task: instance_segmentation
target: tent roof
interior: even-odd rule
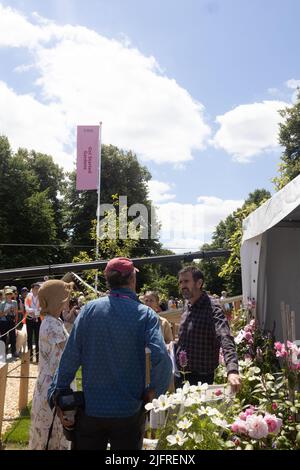
[[[292,226],[290,227],[300,226],[300,174],[298,176],[276,193],[261,206],[249,215],[243,222],[243,236],[242,243],[254,237],[258,236],[278,224],[285,227]]]

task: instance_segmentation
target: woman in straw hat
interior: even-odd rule
[[[68,307],[70,295],[74,284],[58,280],[50,280],[43,283],[39,290],[38,294],[41,310],[45,317],[41,324],[39,339],[39,352],[40,356],[38,377],[35,387],[32,404],[30,437],[29,446],[30,450],[44,450],[47,442],[49,429],[51,425],[53,417],[53,413],[48,405],[47,398],[48,389],[57,368],[68,337],[68,334],[64,327],[61,319],[59,318],[63,309]],[[54,422],[52,433],[48,448],[50,450],[69,450],[69,443],[64,437],[62,425],[57,415]]]

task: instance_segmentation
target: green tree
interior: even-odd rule
[[[257,189],[248,195],[248,197],[241,208],[235,211],[224,220],[220,222],[212,236],[212,243],[204,245],[201,249],[209,250],[218,248],[229,249],[231,253],[229,259],[219,258],[212,260],[205,260],[201,261],[201,265],[206,281],[205,285],[207,289],[214,293],[220,294],[223,289],[227,291],[229,295],[238,295],[242,292],[241,277],[240,250],[242,235],[242,224],[244,219],[271,196],[270,192],[264,189]]]
[[[4,244],[58,244],[61,240],[58,235],[63,233],[62,223],[60,219],[61,214],[58,210],[59,204],[57,196],[59,184],[63,179],[63,172],[53,162],[51,157],[20,149],[13,155],[7,137],[0,137],[0,221],[1,225],[0,238],[0,266],[4,268],[53,263],[59,261],[57,249],[50,247],[17,247],[4,246]],[[44,168],[44,178],[41,169]],[[51,174],[55,175],[51,181]]]
[[[101,174],[101,204],[114,204],[114,194],[127,197],[127,206],[129,207],[136,203],[143,204],[148,208],[149,220],[143,222],[149,224],[149,232],[150,234],[151,222],[150,218],[151,202],[148,196],[148,191],[147,182],[151,179],[151,175],[145,166],[140,165],[135,154],[131,151],[127,152],[123,151],[112,145],[102,145],[102,151]],[[76,174],[74,172],[69,175],[69,183],[65,193],[65,201],[68,212],[67,223],[67,228],[71,243],[75,245],[91,245],[90,233],[96,217],[97,199],[97,191],[76,191]],[[159,251],[161,246],[158,240],[154,240],[150,237],[146,240],[141,240],[131,249],[130,256],[147,256]],[[91,256],[95,246],[90,246],[87,251]],[[76,256],[76,248],[72,253]],[[131,220],[135,217],[127,218]]]
[[[284,118],[284,122],[280,124],[279,139],[279,144],[284,148],[281,158],[281,162],[279,168],[279,175],[273,179],[276,189],[279,190],[283,187],[290,181],[300,174],[300,91],[298,88],[298,96],[295,104],[279,111],[280,115]]]

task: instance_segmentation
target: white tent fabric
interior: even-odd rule
[[[284,301],[290,308],[296,312],[296,336],[300,339],[300,175],[292,181],[260,207],[246,218],[243,225],[243,236],[241,250],[242,282],[243,288],[243,299],[246,304],[249,299],[256,301],[256,316],[261,326],[271,331],[275,325],[275,334],[277,338],[282,340],[283,336],[281,321],[280,302]]]
[[[300,175],[299,175],[282,189],[276,193],[260,207],[252,213],[244,220],[243,227],[243,236],[242,243],[246,241],[262,234],[274,226],[281,221],[300,205]]]

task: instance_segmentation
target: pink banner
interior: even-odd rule
[[[99,126],[77,126],[77,169],[76,190],[93,190],[98,188],[99,160]]]

